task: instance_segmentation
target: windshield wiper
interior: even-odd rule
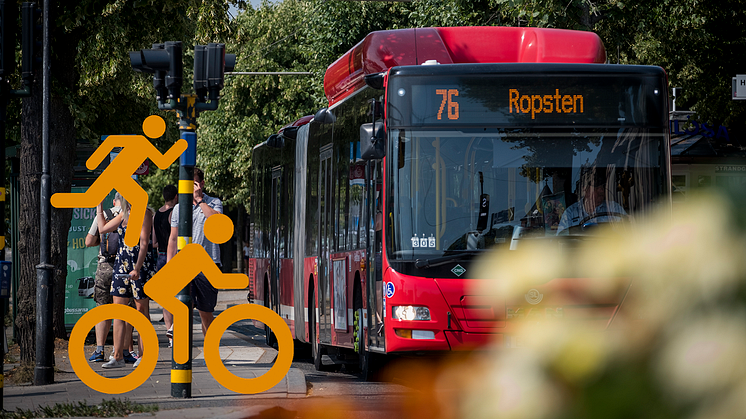
[[[485,250],[473,250],[471,251],[463,251],[459,253],[432,259],[417,259],[415,262],[415,268],[425,268],[439,266],[461,258],[464,256],[471,256],[480,254]]]

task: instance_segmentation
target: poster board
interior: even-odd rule
[[[343,259],[333,260],[334,292],[334,324],[335,330],[341,330],[346,331],[348,327],[347,320],[346,287],[346,277],[345,270],[346,260],[344,257]]]
[[[85,247],[85,238],[96,215],[96,207],[92,208],[74,208],[67,240],[67,271],[65,291],[64,321],[67,329],[71,329],[80,317],[88,311],[96,306],[93,296],[93,290],[99,247]],[[104,202],[107,208],[111,207],[114,193],[113,190]],[[86,191],[88,187],[73,187],[70,192],[81,193]]]

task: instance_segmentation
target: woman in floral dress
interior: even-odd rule
[[[150,320],[149,311],[149,299],[143,290],[144,285],[152,276],[155,272],[155,260],[150,249],[153,214],[152,210],[148,208],[142,224],[138,246],[130,247],[126,246],[124,239],[128,223],[130,211],[130,203],[123,199],[122,204],[123,211],[108,223],[104,223],[101,204],[97,209],[97,216],[100,232],[105,233],[116,230],[119,235],[119,247],[113,267],[113,277],[110,291],[115,304],[129,304],[131,297],[135,300],[136,309]],[[123,355],[126,323],[122,320],[114,319],[114,344],[113,359],[101,366],[105,368],[120,368],[125,366]],[[135,362],[134,367],[138,366],[143,353],[142,340],[138,342],[140,358]]]

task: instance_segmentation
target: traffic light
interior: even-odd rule
[[[183,84],[182,42],[171,41],[161,44],[153,44],[152,49],[129,52],[131,65],[135,71],[154,74],[153,83],[159,104],[163,104],[166,99],[176,100],[180,99],[180,91]],[[225,54],[225,44],[211,43],[207,45],[194,45],[194,77],[193,84],[198,103],[212,102],[208,106],[200,105],[200,109],[205,110],[216,109],[220,91],[224,85],[224,73],[233,71],[236,61],[236,54]]]
[[[209,97],[209,101],[218,100],[220,91],[224,85],[224,72],[234,70],[236,59],[236,54],[225,54],[225,44],[211,43],[207,45],[196,45],[195,50],[194,73],[194,89],[200,102],[205,102]]]
[[[208,87],[205,64],[206,58],[206,50],[207,46],[203,45],[194,45],[194,61],[193,86],[198,102],[205,102],[208,89]]]
[[[131,65],[135,71],[147,73],[154,73],[154,84],[159,102],[163,102],[167,99],[178,100],[180,97],[180,92],[183,81],[182,74],[183,65],[182,62],[182,42],[178,41],[169,41],[163,44],[153,44],[153,49],[135,51],[129,52]]]
[[[18,12],[16,2],[12,0],[0,0],[0,77],[5,78],[13,73],[15,69],[15,55],[17,18]]]
[[[168,74],[166,76],[166,87],[169,93],[169,99],[179,100],[181,94],[181,88],[183,83],[183,79],[182,75],[183,71],[182,54],[182,42],[178,41],[174,42],[170,41],[164,44],[164,48],[170,55]]]
[[[32,82],[34,77],[34,71],[39,68],[42,60],[39,55],[42,46],[41,37],[42,32],[41,19],[41,10],[37,8],[35,3],[25,1],[22,5],[22,79],[26,82]]]
[[[156,92],[156,96],[157,100],[162,102],[166,100],[168,96],[168,91],[165,84],[165,80],[167,72],[166,70],[159,70],[154,70],[153,85]],[[152,47],[153,49],[157,49],[164,50],[164,44],[153,44]]]

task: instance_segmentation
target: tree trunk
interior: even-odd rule
[[[22,113],[19,189],[20,189],[19,239],[18,250],[20,254],[20,284],[18,292],[18,315],[16,321],[21,362],[34,362],[36,350],[35,338],[36,288],[37,275],[35,266],[40,263],[40,181],[42,170],[42,97],[43,83],[41,69],[36,75],[32,96],[23,100]],[[52,78],[49,127],[51,192],[69,192],[72,179],[76,145],[76,134],[73,117],[69,107],[60,93],[67,92],[74,98],[78,79],[76,60],[76,50],[80,37],[80,32],[67,33],[57,28],[50,28],[52,43]],[[52,209],[50,224],[51,263],[54,267],[53,276],[53,331],[55,337],[66,337],[64,321],[64,294],[67,270],[67,238],[72,213],[70,209]],[[54,22],[54,13],[50,13],[50,22]]]
[[[20,345],[21,363],[33,363],[35,359],[35,325],[37,277],[35,266],[39,263],[40,253],[39,241],[40,231],[40,213],[39,208],[40,196],[42,118],[42,100],[41,77],[39,76],[34,84],[31,97],[23,99],[22,112],[19,187],[20,195],[19,236],[18,248],[20,264],[19,270],[20,278],[17,300],[18,305],[16,323],[18,334],[15,338]]]
[[[50,137],[50,149],[51,157],[50,161],[51,185],[52,193],[63,192],[69,192],[71,187],[76,146],[76,134],[72,116],[60,97],[53,97],[51,102],[50,121],[51,132]],[[72,209],[62,209],[52,208],[51,215],[51,263],[54,267],[53,304],[53,333],[55,337],[66,339],[67,335],[64,319],[64,311],[65,291],[67,275],[67,242],[68,234],[71,223]],[[69,63],[69,68],[74,68],[74,63]],[[74,57],[74,51],[69,55]]]
[[[50,168],[52,193],[63,192],[70,192],[76,155],[77,133],[69,106],[62,97],[52,94],[50,106]],[[53,306],[53,332],[55,337],[66,339],[67,335],[64,319],[64,301],[67,273],[67,241],[72,215],[72,209],[51,209],[51,263],[54,267]],[[64,31],[59,31],[58,36],[64,36],[64,40],[55,44],[56,58],[52,61],[56,67],[55,78],[63,87],[65,91],[72,92],[75,98],[79,78],[76,60],[76,51],[80,38],[80,31],[64,35]]]

